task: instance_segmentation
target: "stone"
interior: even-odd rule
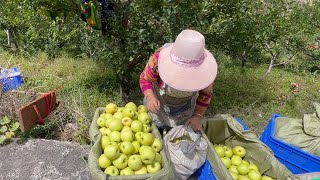
[[[39,180],[49,180],[53,179],[58,180],[87,180],[92,179],[89,170],[87,163],[87,158],[91,147],[87,145],[83,146],[75,143],[52,140],[36,139],[30,139],[24,142],[18,139],[15,139],[7,145],[0,146],[0,180],[22,180],[26,179]]]

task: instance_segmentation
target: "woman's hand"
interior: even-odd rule
[[[159,111],[160,107],[160,102],[156,97],[154,94],[150,94],[146,96],[147,103],[146,106],[147,104],[147,108],[150,112],[154,113],[157,113]]]
[[[186,123],[186,125],[190,125],[194,131],[200,131],[202,128],[201,118],[198,116],[192,116]]]

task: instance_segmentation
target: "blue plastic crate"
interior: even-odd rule
[[[21,78],[19,69],[16,67],[9,69],[5,69],[1,71],[0,78],[0,83],[1,83],[3,87],[3,91],[6,92],[10,91],[14,89],[16,89],[22,85],[22,78]]]
[[[212,169],[210,162],[207,159],[204,164],[195,172],[196,177],[197,175],[198,180],[216,180],[216,178]]]
[[[245,131],[248,131],[250,129],[238,118],[233,118],[237,120],[237,122],[239,122],[242,126]]]
[[[296,147],[286,143],[274,137],[274,133],[276,118],[281,117],[281,116],[277,114],[273,114],[270,121],[260,138],[260,140],[270,148],[273,152],[276,158],[283,164],[294,174],[301,174],[311,172],[319,172],[320,170],[320,157],[318,157],[314,155],[304,151]]]
[[[216,178],[214,174],[213,170],[209,161],[207,159],[204,164],[195,172],[195,174],[198,179],[199,180],[216,180]],[[238,118],[233,118],[242,125],[243,129],[247,131],[248,130],[250,129]]]

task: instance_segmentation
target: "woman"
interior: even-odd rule
[[[190,125],[194,131],[199,131],[202,127],[201,120],[212,98],[213,87],[213,83],[217,74],[217,64],[214,57],[209,51],[205,49],[205,37],[200,33],[193,30],[183,30],[178,36],[173,44],[166,44],[155,52],[150,58],[144,70],[140,76],[140,86],[144,96],[144,101],[154,122],[158,127],[165,126],[172,127],[183,124]]]

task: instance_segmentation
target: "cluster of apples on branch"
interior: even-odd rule
[[[227,146],[219,144],[214,144],[214,149],[217,154],[220,158],[228,170],[231,176],[232,176],[234,180],[272,180],[272,178],[268,176],[262,176],[257,165],[254,164],[254,163],[243,160],[243,159],[246,155],[246,149],[241,146],[235,146],[231,148]]]
[[[148,113],[147,108],[143,105],[137,106],[134,102],[129,102],[123,107],[119,107],[114,103],[107,104],[104,112],[97,118],[97,124],[102,135],[101,140],[102,153],[98,160],[100,168],[107,174],[111,176],[124,176],[137,174],[156,173],[162,169],[162,158],[159,152],[162,150],[163,146],[161,139],[155,137],[152,131],[151,125],[152,121]]]

